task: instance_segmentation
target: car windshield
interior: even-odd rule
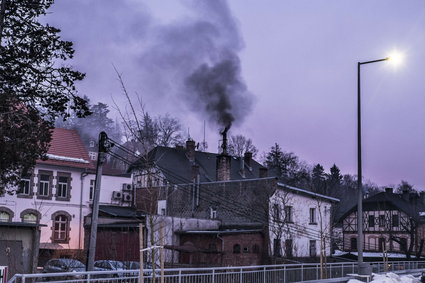
[[[124,268],[124,266],[122,262],[118,261],[109,261],[112,267],[117,268]]]
[[[78,268],[84,268],[85,266],[84,264],[77,260],[71,259],[60,259],[59,261],[65,266],[69,267]]]

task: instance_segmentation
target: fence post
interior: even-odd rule
[[[181,283],[182,282],[182,278],[180,277],[182,277],[181,270],[179,270],[179,278],[178,282]]]
[[[266,269],[267,268],[263,267],[263,283],[266,283]]]
[[[216,282],[215,281],[215,269],[213,269],[212,272],[212,283]]]
[[[304,266],[305,265],[301,264],[301,281],[305,281],[303,279],[304,275],[303,277],[304,270]]]
[[[242,281],[243,277],[242,268],[240,268],[240,272],[239,281],[241,283],[244,281]]]
[[[91,280],[90,281],[91,277],[90,273],[87,274],[87,280],[86,278],[87,282],[90,282]]]
[[[286,282],[286,277],[287,279],[286,272],[286,266],[284,266],[284,271],[283,276],[284,274],[283,278],[284,276],[283,280],[284,278],[283,282]]]

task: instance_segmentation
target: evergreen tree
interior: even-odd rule
[[[323,194],[327,194],[325,178],[325,174],[323,166],[320,164],[316,164],[318,165],[315,165],[312,171],[312,183],[313,191]]]
[[[17,184],[23,171],[27,170],[34,166],[37,159],[42,158],[47,151],[51,136],[50,130],[56,117],[69,117],[69,111],[74,111],[78,117],[82,117],[90,113],[86,101],[77,95],[74,82],[84,79],[84,74],[74,70],[65,64],[66,60],[72,58],[74,52],[71,42],[61,40],[59,34],[60,30],[49,25],[44,25],[39,22],[40,17],[46,14],[47,9],[53,4],[53,0],[1,0],[0,9],[0,154],[0,194],[6,187]]]

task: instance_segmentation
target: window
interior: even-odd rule
[[[276,222],[280,222],[280,209],[279,204],[274,204],[273,207],[273,221]]]
[[[6,207],[0,207],[0,222],[11,222],[13,218],[14,214],[12,210]]]
[[[39,182],[38,195],[42,197],[48,197],[50,193],[49,191],[50,187],[50,175],[44,174],[40,174],[39,177]]]
[[[317,256],[316,249],[316,240],[310,240],[309,251],[310,257],[315,257]]]
[[[56,199],[59,200],[65,201],[69,201],[71,197],[71,175],[70,173],[62,172],[58,172],[57,175],[56,195]]]
[[[243,253],[248,253],[249,252],[249,248],[246,246],[244,246],[243,251]]]
[[[37,216],[35,214],[31,213],[26,213],[28,214],[25,214],[23,218],[23,222],[28,223],[37,223]]]
[[[356,251],[357,249],[357,238],[351,238],[350,241],[350,245],[351,251]]]
[[[59,211],[53,214],[52,215],[52,221],[53,219],[52,230],[53,233],[52,238],[52,242],[61,243],[65,243],[69,242],[69,235],[70,225],[71,215],[64,211]]]
[[[89,198],[90,201],[92,201],[94,196],[95,184],[95,180],[90,180]]]
[[[19,186],[19,193],[22,197],[22,195],[28,196],[32,194],[31,187],[31,176],[29,175],[25,175],[27,176],[22,176]]]
[[[36,194],[38,199],[52,199],[52,192],[53,172],[51,171],[39,170],[37,175],[36,175],[38,179],[37,186]]]
[[[31,209],[27,209],[23,211],[22,211],[20,215],[22,222],[27,223],[39,223],[40,217],[41,219],[41,214],[37,210]]]
[[[292,239],[286,239],[285,242],[285,253],[287,258],[292,258],[293,256],[293,243]]]
[[[392,227],[399,227],[399,215],[392,215]]]
[[[68,178],[63,176],[59,176],[58,180],[57,193],[57,197],[64,198],[66,198],[68,195]]]
[[[235,244],[233,247],[233,253],[238,254],[241,252],[241,248],[239,244]]]
[[[368,226],[371,228],[375,226],[375,219],[374,215],[369,215],[368,218]]]
[[[314,208],[310,208],[310,224],[317,224],[316,221],[316,209]]]
[[[379,222],[379,227],[385,227],[385,215],[379,215],[379,220],[378,218]]]
[[[289,223],[293,223],[292,212],[292,206],[285,206],[284,210],[285,214],[285,221]]]
[[[95,152],[89,152],[89,156],[90,160],[95,161],[97,160],[97,153]]]
[[[380,251],[384,251],[385,249],[385,245],[386,247],[385,242],[385,238],[379,238],[378,243],[378,250]]]
[[[89,147],[95,147],[95,141],[91,140],[89,143]]]

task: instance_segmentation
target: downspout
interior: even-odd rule
[[[86,170],[82,172],[80,176],[81,187],[80,194],[79,216],[79,231],[78,242],[78,246],[80,250],[83,249],[81,242],[82,242],[82,225],[83,225],[82,221],[82,217],[83,199],[83,195],[84,189],[83,191],[84,185],[84,177],[88,176],[87,169],[84,169]]]

